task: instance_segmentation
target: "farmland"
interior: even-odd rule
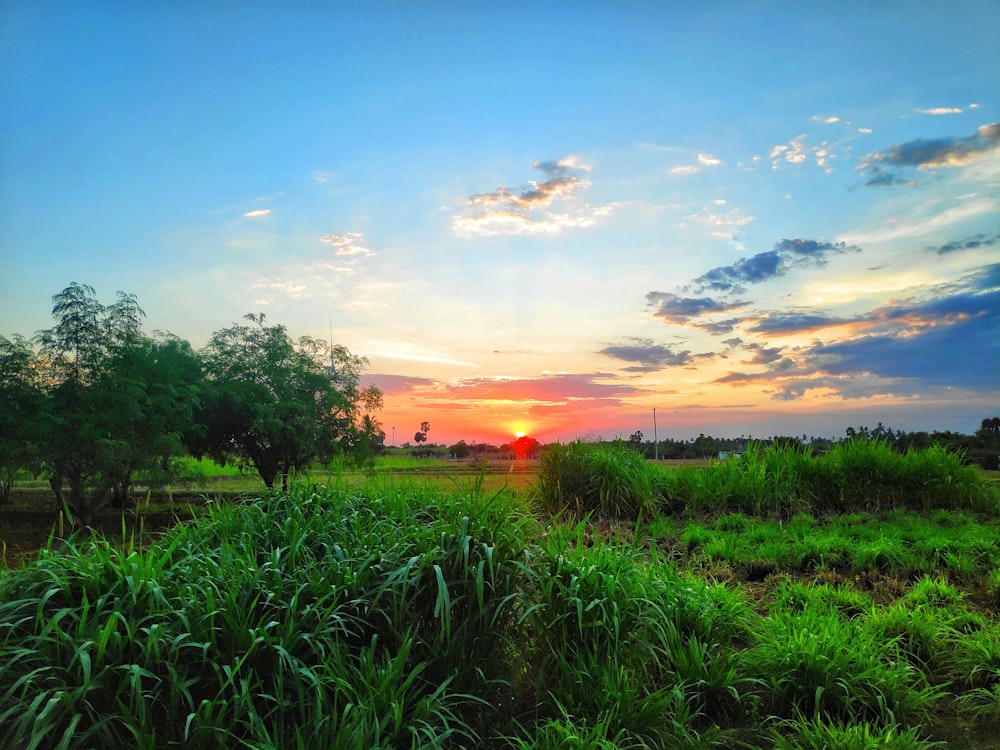
[[[100,516],[104,533],[69,535],[38,488],[22,489],[0,519],[9,570],[0,573],[0,728],[8,746],[267,747],[783,747],[993,748],[1000,726],[1000,517],[995,479],[940,452],[896,459],[873,446],[853,446],[826,460],[775,450],[724,464],[660,466],[636,459],[622,446],[568,446],[537,461],[482,464],[393,460],[361,472],[340,467],[294,481],[288,493],[266,492],[239,475],[149,498],[132,513]],[[15,525],[31,508],[36,515],[28,526]]]

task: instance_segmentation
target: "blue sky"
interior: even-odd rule
[[[969,431],[1000,409],[1000,53],[995,42],[1000,6],[995,2],[419,3],[5,2],[0,10],[0,334],[30,334],[50,324],[50,297],[73,281],[92,285],[107,303],[117,290],[137,293],[150,330],[170,330],[197,345],[247,312],[262,312],[297,335],[333,336],[372,363],[366,376],[386,391],[383,425],[401,442],[430,420],[430,441],[501,440],[520,430],[546,440],[652,433],[656,407],[659,436],[800,434],[837,435],[857,424]]]

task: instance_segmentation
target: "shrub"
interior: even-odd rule
[[[668,482],[660,468],[646,462],[642,455],[619,440],[609,444],[590,444],[579,441],[567,444],[555,444],[548,447],[541,456],[535,490],[538,499],[547,511],[557,513],[567,510],[579,516],[593,515],[606,518],[636,518],[640,515],[650,517],[669,491]]]

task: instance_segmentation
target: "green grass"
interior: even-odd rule
[[[676,493],[683,470],[668,473],[615,449],[574,479],[579,457],[565,447],[552,512],[584,513],[568,523],[536,511],[539,494],[488,489],[483,478],[451,474],[448,490],[391,476],[333,477],[328,485],[307,484],[242,502],[214,503],[200,516],[153,537],[123,526],[119,541],[75,535],[18,569],[0,571],[0,746],[19,747],[482,748],[820,748],[930,748],[934,739],[949,740],[948,721],[1000,727],[1000,621],[996,614],[995,571],[1000,570],[999,519],[961,502],[899,507],[886,490],[871,504],[838,514],[799,500],[778,503],[754,489],[786,459],[784,491],[803,491],[799,476],[814,459],[789,452],[732,472],[720,486],[738,489],[751,514],[723,501],[682,512]]]
[[[644,461],[621,440],[611,444],[574,443],[549,446],[541,457],[536,491],[544,508],[551,512],[567,510],[580,516],[593,514],[607,518],[648,517],[653,510],[690,515],[737,513],[756,516],[787,519],[802,511],[816,514],[883,513],[893,509],[1000,512],[1000,492],[993,483],[985,482],[976,468],[964,465],[960,456],[936,446],[921,451],[895,452],[884,442],[855,440],[838,443],[827,453],[817,458],[797,447],[753,447],[741,457],[710,463],[707,467],[683,466],[667,470]]]

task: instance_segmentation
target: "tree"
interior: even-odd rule
[[[456,458],[459,459],[466,459],[470,454],[471,450],[468,444],[464,440],[460,440],[456,443],[448,447],[448,452]]]
[[[631,448],[639,452],[642,452],[643,433],[637,430],[629,437],[628,444]]]
[[[41,402],[41,395],[35,365],[35,355],[31,344],[21,336],[15,335],[11,340],[0,335],[0,404],[4,404],[0,411],[0,503],[8,502],[16,473],[21,469],[33,467],[37,458],[31,430],[36,423]]]
[[[267,487],[272,488],[280,475],[282,489],[287,489],[289,475],[319,458],[327,458],[339,451],[357,456],[370,446],[371,435],[364,433],[363,416],[381,408],[381,393],[375,387],[360,388],[360,373],[367,360],[350,354],[348,349],[305,336],[294,343],[283,325],[268,325],[264,314],[244,316],[248,324],[237,324],[214,333],[203,353],[205,369],[210,385],[208,398],[202,413],[207,428],[204,435],[190,444],[195,455],[207,454],[222,462],[234,459],[253,465]]]
[[[131,486],[135,472],[169,466],[170,457],[182,451],[182,435],[193,430],[191,419],[198,396],[200,367],[189,345],[167,335],[154,342],[142,333],[143,312],[134,295],[118,292],[118,301],[106,308],[96,298],[94,288],[74,283],[53,297],[53,314],[57,324],[35,335],[40,347],[37,367],[43,384],[44,399],[39,410],[39,455],[59,506],[68,505],[81,523],[88,524],[92,513],[110,496],[117,507],[129,506]],[[168,362],[179,357],[187,362],[180,368]]]
[[[514,452],[519,459],[533,458],[538,452],[540,448],[539,442],[534,438],[523,435],[514,440],[510,445],[511,452]]]
[[[379,422],[371,413],[367,413],[362,417],[361,426],[361,431],[365,437],[371,456],[379,455],[385,448],[385,439],[386,435]]]
[[[421,444],[427,441],[427,433],[429,432],[430,428],[429,422],[423,420],[419,431],[415,432],[414,437],[414,442],[417,443],[418,448],[417,455],[421,455],[423,451],[420,448]]]

